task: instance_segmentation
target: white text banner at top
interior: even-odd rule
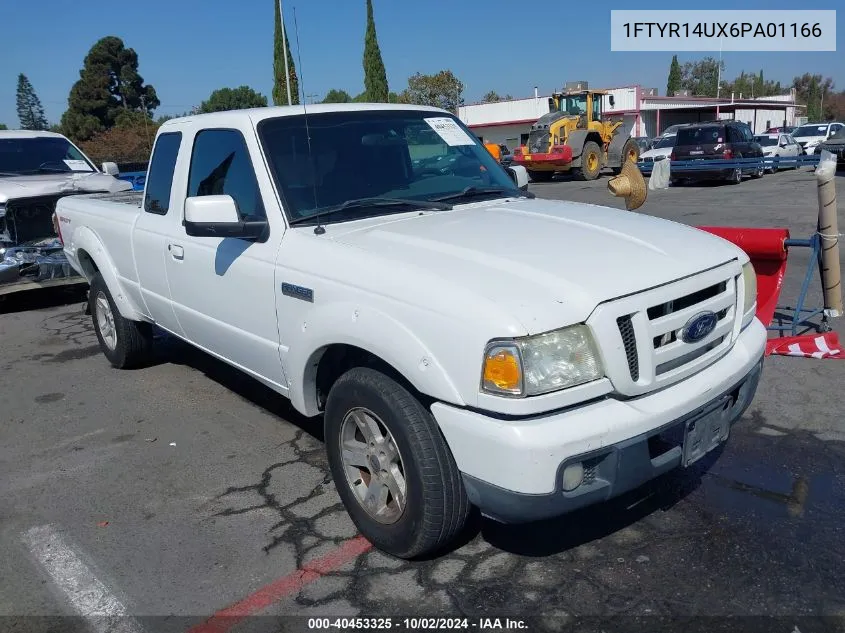
[[[755,51],[836,52],[836,10],[611,10],[611,51]]]

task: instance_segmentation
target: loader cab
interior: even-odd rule
[[[585,128],[592,122],[601,122],[603,114],[603,107],[602,98],[605,92],[584,90],[576,92],[555,93],[549,99],[549,106],[550,112],[559,112],[580,118],[576,127]],[[610,99],[610,105],[614,106],[614,100],[611,94]]]

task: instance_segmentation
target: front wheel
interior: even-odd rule
[[[576,179],[589,181],[594,180],[598,177],[601,169],[601,156],[599,146],[593,141],[589,141],[584,144],[581,156],[581,166],[572,170]]]
[[[398,557],[408,559],[437,552],[449,545],[463,529],[469,516],[470,506],[459,470],[433,416],[407,389],[385,374],[370,368],[358,367],[350,370],[340,377],[329,392],[325,413],[325,438],[329,464],[339,494],[351,518],[365,538],[380,550]]]
[[[153,337],[151,324],[128,320],[121,315],[101,274],[97,272],[90,282],[89,299],[89,310],[92,316],[95,332],[102,352],[114,367],[124,369],[138,367],[145,363],[151,355]]]

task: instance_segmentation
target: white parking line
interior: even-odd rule
[[[142,628],[136,619],[129,615],[125,607],[92,572],[76,554],[59,532],[49,525],[33,527],[23,534],[23,539],[33,555],[53,579],[77,612],[88,620],[93,629],[102,633],[142,633]]]

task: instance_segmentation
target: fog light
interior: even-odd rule
[[[576,489],[583,482],[584,474],[584,470],[583,463],[579,462],[568,465],[564,470],[563,475],[563,490],[568,492]]]

